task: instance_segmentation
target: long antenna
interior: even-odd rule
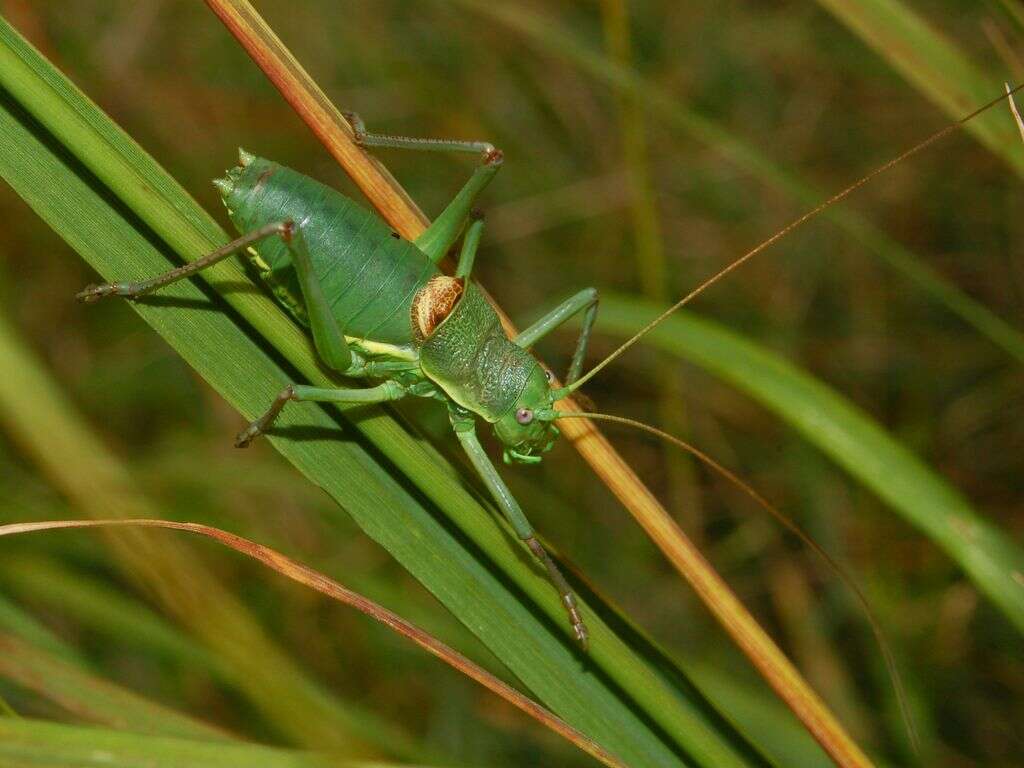
[[[933,134],[872,171],[844,189],[825,200],[790,223],[703,282],[645,326],[584,375],[558,392],[559,399],[573,392],[593,377],[671,315],[716,283],[754,257],[874,179],[919,152],[959,129],[976,117],[1006,99],[1013,105],[1012,95],[1023,88],[1023,83],[1011,89],[1008,85],[1004,94]]]
[[[919,753],[919,740],[910,711],[905,690],[890,647],[879,623],[866,597],[850,573],[794,521],[769,502],[765,497],[727,468],[696,447],[673,435],[651,425],[632,419],[611,414],[571,411],[552,414],[553,419],[582,418],[615,423],[633,427],[654,435],[689,453],[751,498],[818,555],[839,577],[855,596],[868,621],[880,650],[894,689],[901,715],[914,752]]]

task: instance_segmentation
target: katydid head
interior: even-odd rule
[[[539,364],[532,371],[513,408],[494,423],[495,434],[504,446],[504,459],[506,463],[539,463],[542,459],[542,454],[550,450],[561,433],[551,419],[544,416],[552,411],[553,394],[547,373]]]

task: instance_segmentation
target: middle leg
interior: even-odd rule
[[[375,404],[402,399],[406,394],[406,388],[394,381],[387,381],[377,386],[368,388],[343,389],[323,388],[302,385],[290,384],[281,391],[264,415],[254,421],[236,437],[235,446],[241,448],[247,447],[257,437],[265,433],[272,425],[288,402],[325,402],[355,404]]]
[[[549,580],[559,595],[560,601],[568,616],[575,638],[582,648],[587,649],[589,634],[580,612],[574,592],[558,567],[538,539],[535,531],[508,487],[497,471],[477,438],[472,417],[463,419],[452,415],[452,424],[457,437],[479,476],[487,487],[499,508],[519,537],[527,546],[532,554],[545,569]]]

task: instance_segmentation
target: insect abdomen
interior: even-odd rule
[[[345,334],[387,343],[407,344],[413,341],[408,309],[417,290],[440,271],[415,245],[398,237],[382,220],[342,194],[306,176],[265,159],[244,155],[243,164],[228,172],[229,189],[222,194],[233,223],[242,234],[275,221],[290,220],[301,227],[324,294]],[[300,321],[306,322],[301,290],[286,246],[279,238],[269,238],[255,246],[267,283]]]

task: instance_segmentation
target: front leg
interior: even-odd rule
[[[374,404],[402,399],[407,393],[406,388],[394,381],[387,381],[377,386],[369,388],[343,389],[323,388],[302,385],[290,384],[281,391],[265,414],[253,422],[236,437],[235,446],[241,448],[247,447],[254,439],[267,431],[272,425],[287,403],[291,401],[324,402],[356,404]]]
[[[596,288],[586,288],[564,301],[518,335],[513,341],[517,345],[527,349],[556,328],[563,324],[580,311],[585,311],[580,334],[564,384],[568,387],[579,378],[598,309],[598,294]]]
[[[564,576],[536,537],[536,533],[518,503],[486,454],[475,433],[475,423],[472,417],[452,412],[452,424],[456,435],[474,467],[506,518],[537,560],[544,566],[550,581],[558,593],[562,604],[568,615],[576,639],[585,651],[588,643],[588,632],[580,613],[574,593]]]

